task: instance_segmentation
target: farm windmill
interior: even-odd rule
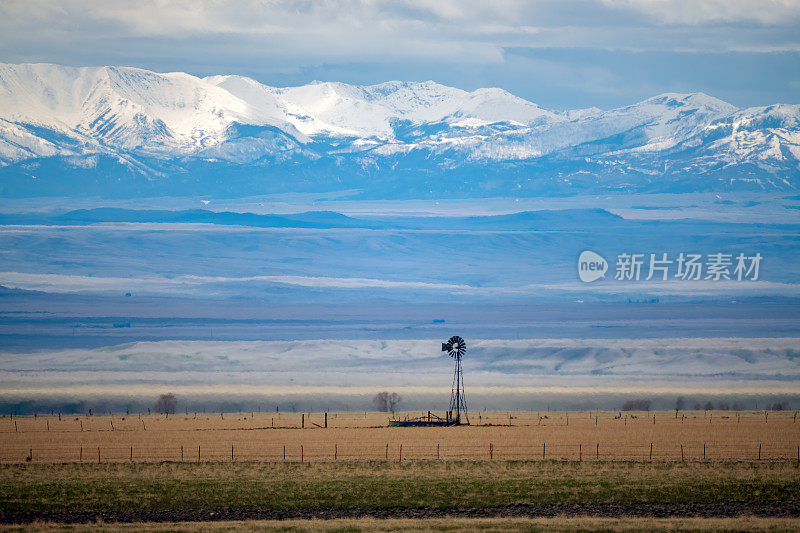
[[[455,366],[450,404],[450,413],[451,421],[458,425],[462,423],[462,413],[466,424],[469,424],[467,409],[465,401],[463,375],[461,361],[466,349],[465,341],[459,336],[453,336],[446,342],[442,344],[442,351],[447,353],[455,359]]]

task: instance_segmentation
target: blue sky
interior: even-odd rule
[[[248,75],[271,85],[294,85],[319,80],[369,84],[389,80],[432,80],[466,89],[497,85],[547,108],[615,107],[668,91],[685,92],[702,91],[741,106],[800,102],[800,4],[795,0],[593,0],[520,2],[456,0],[420,1],[211,1],[29,0],[5,0],[0,6],[0,62],[50,62],[73,65],[129,65],[160,71],[180,70],[199,75],[234,73]]]

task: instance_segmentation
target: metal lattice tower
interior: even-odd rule
[[[446,352],[455,359],[455,367],[451,392],[450,409],[450,413],[453,422],[457,425],[462,424],[462,416],[465,424],[469,424],[468,413],[465,401],[463,373],[461,361],[466,349],[465,341],[459,336],[452,336],[446,343],[442,343],[442,351]]]

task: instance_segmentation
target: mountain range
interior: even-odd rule
[[[68,67],[49,64],[0,64],[0,196],[105,196],[208,195],[227,196],[290,192],[356,191],[362,197],[383,198],[443,196],[452,197],[628,192],[795,191],[800,185],[800,104],[778,104],[742,109],[708,95],[667,93],[618,109],[547,110],[496,87],[467,91],[431,82],[389,82],[367,86],[317,81],[300,87],[273,88],[241,75],[197,77],[184,73],[158,73],[131,67]]]

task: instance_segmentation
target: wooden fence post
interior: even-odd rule
[[[399,462],[402,462],[402,444],[400,444],[399,451]]]
[[[338,443],[335,443],[334,458],[335,461],[338,460]]]
[[[759,442],[758,457],[759,462],[761,459],[761,454],[762,444],[760,443]]]
[[[682,444],[680,445],[681,451],[681,461],[684,462],[685,462],[684,449]]]
[[[327,428],[328,428],[328,414],[329,413],[325,412],[324,421],[324,427]]]
[[[706,444],[704,441],[703,450],[703,459],[706,460]]]
[[[387,441],[386,446],[386,452],[385,459],[388,460],[388,452],[389,448],[389,444]]]
[[[301,447],[301,463],[305,462],[304,461],[304,449],[302,444]]]
[[[130,449],[130,461],[132,464],[133,460],[133,446],[131,446]]]
[[[544,461],[546,454],[546,444],[547,443],[543,442],[543,449],[542,458]]]
[[[234,460],[234,446],[232,443],[231,448],[231,462],[235,461]]]
[[[82,444],[80,447],[79,462],[83,463],[82,462]]]
[[[440,444],[441,443],[437,442],[437,460],[441,459],[440,458]]]
[[[489,450],[490,460],[493,460],[493,445],[491,442],[489,445]]]
[[[201,452],[200,445],[198,445],[198,457],[197,462],[200,463],[201,457]]]
[[[596,460],[600,461],[599,460],[599,443],[598,441],[596,448]]]
[[[302,415],[301,413],[301,429],[304,428],[305,416],[304,412]]]
[[[101,460],[100,448],[98,445],[98,464],[100,464]]]
[[[583,461],[582,460],[582,444],[579,443],[579,462]]]
[[[651,441],[650,445],[650,449],[649,458],[650,462],[652,462],[653,444]]]
[[[184,459],[184,451],[183,446],[182,444],[180,448],[181,458],[181,463]]]

